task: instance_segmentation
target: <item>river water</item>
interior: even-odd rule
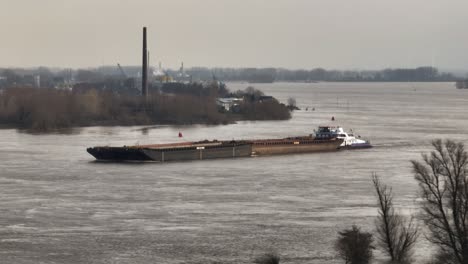
[[[420,154],[431,150],[431,140],[439,138],[467,141],[468,124],[466,114],[468,103],[468,90],[457,90],[449,83],[275,83],[254,85],[259,89],[283,102],[294,96],[301,110],[294,112],[292,120],[285,121],[240,122],[232,125],[218,126],[104,127],[82,128],[68,134],[34,135],[7,129],[0,131],[0,258],[2,263],[248,263],[265,252],[277,252],[281,257],[281,263],[341,263],[332,248],[339,230],[356,224],[372,232],[377,211],[370,176],[375,172],[395,191],[397,207],[404,213],[417,213],[417,185],[411,172],[410,159],[420,159]],[[320,124],[328,124],[332,115],[337,119],[333,123],[371,140],[375,147],[371,149],[325,153],[157,164],[113,163],[98,163],[85,151],[88,146],[145,144],[180,141],[177,132],[183,133],[185,141],[211,139],[277,138],[311,133]],[[419,264],[429,258],[430,248],[422,235],[415,254]],[[231,83],[230,90],[243,89],[249,84]],[[384,259],[381,253],[376,252],[377,259]]]

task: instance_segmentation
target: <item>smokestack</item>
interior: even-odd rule
[[[148,69],[148,57],[147,44],[147,40],[146,27],[143,27],[143,51],[142,74],[142,93],[143,97],[147,97],[148,81],[147,77]]]

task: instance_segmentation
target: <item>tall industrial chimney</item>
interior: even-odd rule
[[[148,91],[148,75],[147,77],[148,69],[148,59],[147,44],[147,40],[146,27],[143,27],[143,51],[142,73],[142,93],[143,97],[147,97]]]

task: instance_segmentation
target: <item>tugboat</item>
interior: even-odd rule
[[[354,149],[371,148],[372,146],[368,140],[364,140],[357,138],[351,133],[345,132],[343,128],[338,126],[320,126],[316,132],[316,138],[321,139],[326,139],[335,137],[344,141],[338,146],[338,149]]]

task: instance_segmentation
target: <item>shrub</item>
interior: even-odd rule
[[[340,257],[344,260],[346,264],[368,264],[372,258],[372,250],[375,248],[372,246],[373,240],[372,234],[366,232],[362,232],[359,227],[353,225],[351,229],[346,229],[339,232],[339,236],[335,243],[335,249]]]

